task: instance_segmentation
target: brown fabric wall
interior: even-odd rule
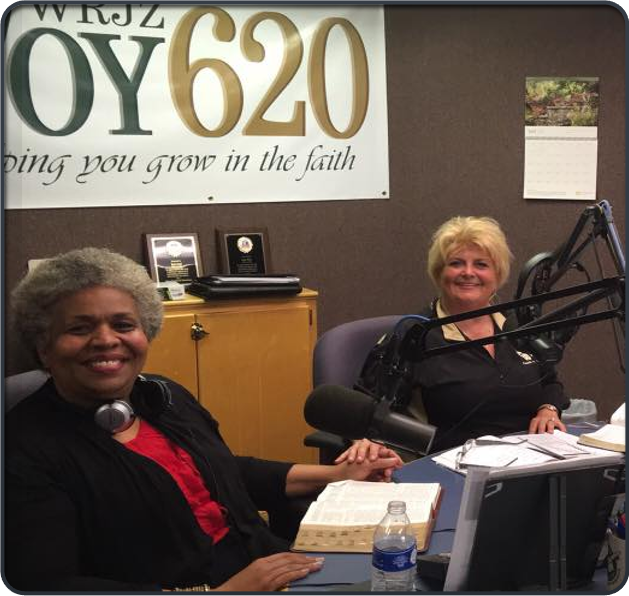
[[[6,211],[6,289],[11,290],[26,268],[27,258],[39,258],[84,245],[109,246],[135,259],[142,260],[141,233],[198,232],[206,271],[216,270],[215,228],[248,225],[268,226],[275,271],[297,272],[306,285],[320,292],[320,332],[348,320],[390,313],[415,312],[432,298],[433,291],[425,273],[425,257],[431,232],[445,219],[456,214],[488,214],[504,225],[516,258],[513,278],[501,294],[502,301],[511,298],[518,270],[528,258],[544,250],[551,250],[567,237],[587,203],[568,201],[526,201],[522,199],[524,144],[524,80],[526,76],[600,76],[601,107],[599,125],[598,197],[611,200],[616,222],[623,239],[625,225],[625,24],[622,14],[611,6],[386,6],[386,16],[391,200],[271,204]],[[570,344],[561,369],[570,396],[596,399],[601,415],[608,415],[624,396],[624,377],[619,370],[608,323],[585,327]],[[30,366],[9,339],[7,346],[7,374]]]

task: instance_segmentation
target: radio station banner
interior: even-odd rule
[[[132,4],[37,4],[19,5],[10,12],[5,47],[5,207],[23,209],[389,198],[389,180],[384,15],[382,6],[235,6]]]

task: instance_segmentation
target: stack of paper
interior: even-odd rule
[[[529,447],[551,455],[558,459],[566,459],[581,456],[589,452],[583,447],[578,446],[572,441],[565,440],[565,433],[559,430],[554,433],[548,433],[532,434],[527,436],[527,442]]]
[[[588,445],[576,445],[584,442],[578,437],[555,429],[553,434],[548,433],[508,436],[501,438],[487,436],[476,439],[476,445],[461,456],[462,447],[455,448],[433,457],[433,461],[443,466],[465,475],[469,466],[497,467],[518,467],[543,464],[577,458],[589,458],[604,457],[610,454],[602,449]]]

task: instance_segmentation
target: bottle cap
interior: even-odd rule
[[[401,514],[406,512],[406,505],[405,501],[395,500],[397,501],[390,501],[388,504],[388,513],[395,514]]]

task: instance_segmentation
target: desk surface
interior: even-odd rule
[[[435,482],[442,485],[442,500],[428,549],[424,554],[435,554],[451,551],[456,523],[460,506],[465,477],[434,463],[431,457],[426,457],[407,464],[394,474],[394,482]],[[320,588],[335,585],[348,585],[369,580],[371,569],[371,554],[314,553],[307,554],[325,557],[325,563],[322,569],[291,585],[291,591],[305,590],[316,586]]]
[[[438,465],[432,459],[434,454],[407,464],[394,474],[394,482],[440,482],[443,491],[441,504],[431,538],[428,550],[422,554],[426,555],[450,552],[452,548],[465,480],[465,476]],[[322,569],[291,585],[290,591],[322,590],[330,586],[348,586],[369,580],[371,571],[371,554],[315,553],[308,554],[325,557],[325,563]],[[593,591],[605,591],[607,587],[606,570],[596,570]],[[575,423],[567,429],[574,434],[583,432],[583,427]]]

